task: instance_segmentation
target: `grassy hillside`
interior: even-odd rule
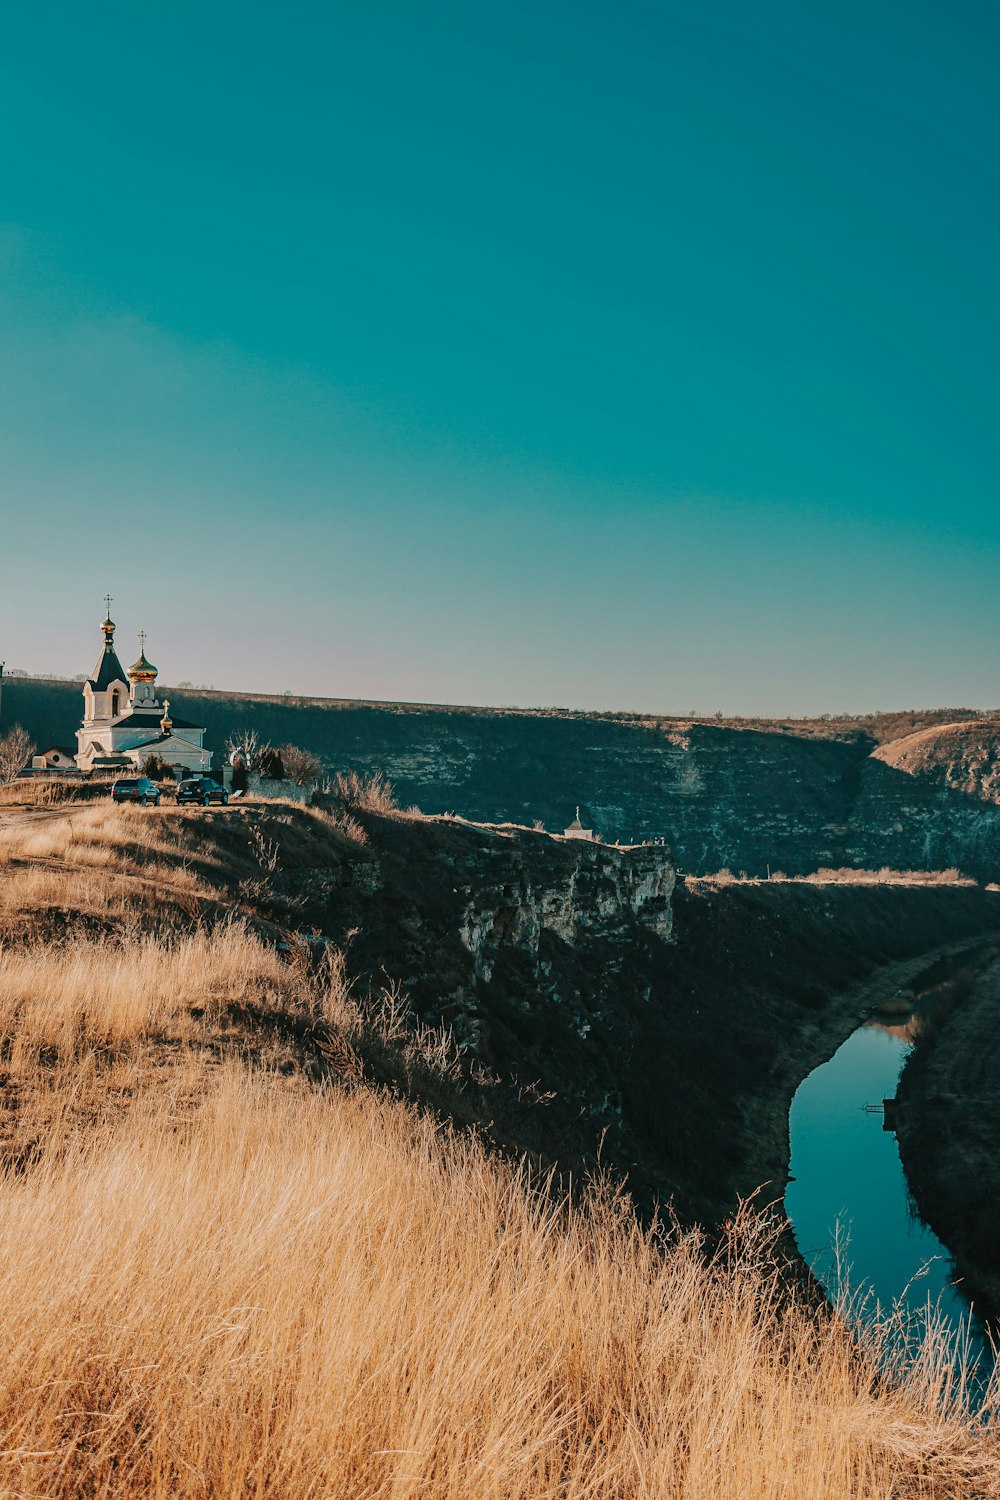
[[[302,1495],[560,1500],[642,1496],[929,1497],[987,1496],[1000,1487],[1000,1457],[993,1434],[967,1421],[932,1340],[916,1366],[889,1384],[880,1372],[882,1330],[857,1341],[836,1315],[801,1301],[775,1268],[766,1226],[742,1215],[711,1260],[696,1233],[642,1229],[627,1200],[607,1184],[564,1202],[526,1169],[443,1123],[446,1105],[474,1117],[490,1093],[436,1029],[351,983],[339,951],[289,943],[289,890],[265,890],[276,828],[301,862],[340,850],[392,858],[373,833],[323,815],[275,806],[269,831],[243,819],[95,806],[0,811],[0,1022],[4,1055],[0,1201],[0,1492],[51,1497]]]
[[[877,759],[912,776],[931,776],[949,788],[992,803],[1000,803],[1000,718],[987,718],[930,727],[909,734],[879,748],[875,753]]]

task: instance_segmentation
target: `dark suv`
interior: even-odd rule
[[[182,780],[179,784],[176,795],[177,804],[196,802],[206,806],[213,801],[228,804],[229,796],[228,790],[210,777],[203,776]]]
[[[112,797],[114,802],[138,802],[144,805],[151,804],[159,806],[161,797],[159,787],[148,777],[117,778],[112,787]]]

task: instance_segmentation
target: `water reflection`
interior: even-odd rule
[[[813,1071],[798,1088],[790,1111],[791,1175],[784,1201],[800,1252],[833,1299],[848,1285],[853,1291],[867,1290],[884,1309],[899,1301],[915,1315],[933,1303],[954,1323],[957,1338],[970,1309],[947,1250],[913,1209],[895,1138],[881,1109],[882,1101],[894,1099],[900,1069],[920,1026],[919,1015],[892,1012],[892,1007],[853,1033],[830,1060]],[[981,1377],[990,1358],[981,1329],[973,1328],[972,1356]]]

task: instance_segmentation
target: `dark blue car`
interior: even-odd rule
[[[117,778],[112,787],[112,797],[114,802],[138,802],[143,805],[159,805],[161,796],[158,786],[147,777]]]
[[[192,802],[207,806],[210,802],[228,803],[229,797],[228,790],[210,777],[203,776],[181,780],[177,789],[176,799],[178,804]]]

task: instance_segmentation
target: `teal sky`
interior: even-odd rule
[[[93,666],[103,594],[110,588],[124,656],[141,626],[163,676],[235,688],[418,700],[768,713],[1000,702],[998,295],[1000,9],[989,3],[586,3],[440,4],[59,0],[5,7],[0,65],[0,652],[13,667],[73,673]]]

